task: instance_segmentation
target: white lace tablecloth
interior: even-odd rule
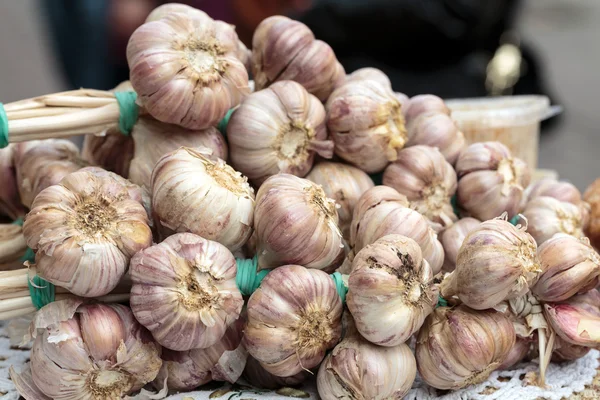
[[[584,357],[574,362],[557,365],[552,363],[547,372],[547,388],[543,389],[535,386],[526,386],[523,381],[528,372],[537,371],[537,365],[533,363],[523,364],[511,371],[502,371],[494,372],[486,382],[460,391],[441,393],[417,381],[405,400],[489,400],[493,399],[504,400],[535,400],[541,398],[549,400],[561,400],[584,390],[585,386],[591,384],[600,365],[600,352],[593,350]],[[19,396],[9,378],[9,366],[14,365],[20,367],[29,359],[29,352],[11,346],[4,327],[0,326],[0,400],[18,400]],[[225,400],[270,399],[280,399],[291,398],[269,391],[234,388],[226,385],[222,388],[214,388],[188,393],[177,394],[168,398],[172,400],[195,400],[217,398]],[[296,392],[295,397],[318,399],[314,382],[310,382]]]

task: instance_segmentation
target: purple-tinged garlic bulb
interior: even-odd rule
[[[68,174],[59,184],[44,189],[35,199],[23,226],[23,233],[29,247],[36,251],[36,266],[38,274],[47,281],[67,289],[77,295],[85,297],[95,297],[105,295],[115,288],[127,270],[131,256],[152,244],[152,236],[147,213],[142,203],[141,189],[132,184],[126,184],[123,178],[115,178],[112,174],[91,169]]]
[[[391,81],[387,75],[379,69],[370,67],[361,68],[347,75],[345,82],[358,81],[363,81],[367,80],[371,81],[375,81],[382,85],[391,89],[392,87]]]
[[[236,110],[231,117],[227,126],[227,136],[230,146],[231,164],[259,187],[270,176],[280,173],[287,173],[303,177],[311,170],[316,153],[328,159],[333,156],[333,142],[327,139],[327,132],[325,122],[325,109],[319,100],[308,92],[298,83],[291,81],[278,81],[267,88],[249,95]]]
[[[458,188],[457,193],[459,206],[469,215],[480,220],[488,220],[499,216],[506,211],[509,219],[514,217],[523,210],[526,200],[524,189],[528,186],[530,179],[530,172],[526,164],[518,158],[513,158],[508,148],[499,142],[482,142],[470,145],[461,153],[456,163],[456,170],[458,177]]]
[[[391,187],[407,197],[411,208],[417,211],[430,220],[439,230],[452,225],[457,218],[453,211],[451,200],[456,191],[457,185],[456,174],[452,166],[444,157],[437,148],[419,145],[402,149],[398,154],[398,159],[387,167],[383,175],[383,184]]]
[[[446,105],[443,99],[437,96],[429,94],[425,94],[412,97],[403,112],[408,122],[417,118],[419,115],[431,113],[441,113],[449,116],[451,114],[451,110]]]
[[[246,381],[254,387],[274,390],[286,387],[291,387],[298,386],[304,382],[312,376],[310,372],[303,370],[294,375],[287,377],[280,377],[272,374],[263,368],[257,360],[250,356],[248,356],[243,375],[244,380]]]
[[[312,31],[302,23],[280,15],[267,18],[260,23],[254,33],[252,45],[252,70],[257,91],[267,87],[277,81],[290,80],[300,83],[310,93],[314,95],[321,101],[325,101],[337,85],[345,80],[345,72],[330,46],[322,41],[316,40]]]
[[[496,370],[507,370],[524,360],[530,352],[532,341],[530,338],[522,338],[516,335],[516,340],[512,348],[504,361]]]
[[[209,347],[218,342],[225,333],[226,329],[238,319],[243,305],[243,298],[236,284],[237,265],[235,259],[229,250],[220,244],[189,233],[181,233],[170,236],[161,243],[150,247],[136,254],[131,261],[131,270],[132,286],[130,303],[137,320],[151,332],[157,342],[169,349],[179,351]]]
[[[564,202],[551,197],[542,196],[534,198],[528,202],[522,214],[527,220],[528,226],[527,230],[534,238],[539,245],[550,239],[556,234],[561,233],[573,236],[579,238],[584,236],[583,230],[584,226],[584,210],[580,207],[568,202]]]
[[[246,178],[229,166],[221,159],[212,156],[210,150],[205,148],[194,149],[183,147],[163,156],[156,165],[152,175],[152,209],[158,224],[159,231],[166,235],[176,232],[189,232],[220,243],[233,252],[241,248],[251,235],[254,213],[254,192],[248,183]]]
[[[418,335],[415,353],[419,372],[425,382],[435,388],[445,390],[457,390],[473,384],[477,384],[482,382],[507,359],[515,343],[516,337],[512,322],[503,314],[492,310],[478,311],[472,310],[463,305],[454,308],[446,307],[437,308],[426,320]]]
[[[591,349],[590,347],[581,346],[575,345],[565,341],[559,337],[555,339],[555,343],[553,352],[552,357],[552,361],[557,363],[573,361],[583,357],[588,354]]]
[[[356,327],[362,336],[369,341],[380,346],[393,347],[405,342],[420,329],[426,317],[432,312],[437,300],[437,291],[433,286],[433,273],[427,261],[423,259],[420,247],[414,240],[400,235],[387,235],[362,249],[354,258],[348,284],[347,305],[354,318]]]
[[[525,193],[529,201],[535,198],[544,196],[545,197],[552,197],[563,202],[567,202],[578,205],[582,202],[582,196],[579,190],[572,184],[565,181],[561,181],[551,178],[543,178],[527,187]]]
[[[247,305],[248,322],[244,334],[244,343],[250,355],[259,361],[263,368],[276,376],[289,377],[319,365],[325,356],[326,351],[334,347],[340,339],[342,328],[341,320],[343,305],[332,278],[324,272],[295,265],[289,265],[274,269],[265,277],[260,286],[251,296]]]
[[[443,246],[445,255],[444,263],[442,269],[444,272],[452,272],[455,268],[459,250],[468,234],[473,230],[478,227],[481,222],[474,218],[467,217],[459,220],[440,233],[440,241]]]
[[[600,248],[600,179],[596,179],[586,190],[584,194],[584,200],[590,206],[589,211],[589,221],[586,221],[585,232],[586,236],[590,239],[592,245],[596,248]]]
[[[16,176],[14,157],[15,150],[17,145],[13,144],[9,144],[7,147],[0,149],[0,186],[2,190],[0,194],[0,214],[8,217],[13,220],[23,217],[26,213],[25,209],[21,203]]]
[[[363,171],[350,165],[324,161],[316,164],[306,178],[322,187],[326,196],[334,200],[340,206],[337,211],[339,216],[339,226],[345,239],[349,241],[350,233],[350,227],[354,208],[361,196],[368,190],[374,187],[374,184],[370,177]]]
[[[374,81],[357,80],[345,83],[334,91],[326,103],[327,115],[327,126],[335,145],[335,152],[338,156],[368,173],[374,173],[382,171],[390,162],[396,160],[398,151],[402,149],[406,142],[406,135],[405,122],[401,110],[401,103],[390,88]]]
[[[278,174],[267,179],[258,191],[256,199],[255,224],[257,243],[258,269],[266,269],[288,264],[295,264],[328,271],[334,270],[342,261],[344,254],[344,248],[342,236],[338,226],[338,217],[335,201],[327,197],[322,188],[309,180],[286,174]]]
[[[81,154],[83,159],[92,165],[100,166],[105,169],[126,178],[129,176],[129,170],[131,161],[133,157],[135,144],[133,137],[118,133],[106,134],[102,136],[90,135],[85,135]],[[137,122],[133,129],[134,132],[137,127]],[[142,119],[141,117],[138,124]]]
[[[143,24],[131,35],[127,48],[127,58],[130,69],[130,81],[138,96],[138,102],[156,119],[163,122],[179,125],[189,129],[205,129],[218,123],[226,114],[228,110],[238,105],[244,96],[249,93],[248,74],[244,65],[238,58],[239,40],[231,26],[197,14],[171,13],[163,18]]]

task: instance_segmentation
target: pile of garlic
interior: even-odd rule
[[[211,381],[244,382],[260,388],[277,389],[315,380],[322,399],[403,398],[419,373],[424,382],[440,390],[454,390],[485,381],[493,371],[510,367],[538,352],[542,386],[548,363],[576,359],[600,344],[600,256],[593,247],[600,243],[600,182],[582,196],[571,184],[548,179],[532,183],[529,168],[498,141],[467,145],[443,100],[433,95],[406,96],[393,91],[389,78],[376,68],[366,68],[346,74],[331,48],[301,23],[279,15],[266,19],[257,27],[250,51],[238,38],[234,27],[183,4],[167,4],[155,9],[131,37],[127,50],[131,80],[114,89],[137,91],[141,114],[127,138],[110,128],[86,139],[82,153],[69,142],[55,139],[20,143],[0,151],[5,190],[0,197],[0,213],[8,223],[25,216],[23,226],[4,224],[0,238],[0,276],[0,319],[9,319],[38,309],[25,339],[34,339],[31,359],[24,370],[11,369],[11,378],[25,399],[89,399],[162,398],[172,392],[191,391]],[[27,250],[35,256],[15,272]],[[376,185],[369,174],[382,173],[384,185]]]

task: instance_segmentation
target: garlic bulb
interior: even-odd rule
[[[27,397],[27,391],[33,389],[52,399],[120,399],[141,389],[145,384],[154,380],[162,364],[160,357],[160,346],[148,339],[150,335],[136,322],[129,308],[116,304],[81,304],[81,301],[66,300],[49,304],[36,315],[33,323],[38,332],[33,332],[36,337],[31,352],[31,375],[19,375],[11,367],[11,376],[21,394],[28,399],[41,399],[41,397]]]
[[[82,158],[92,165],[100,166],[105,169],[116,173],[126,178],[129,176],[129,170],[134,151],[134,139],[130,136],[126,136],[120,133],[108,134],[108,133],[103,136],[89,135],[85,135],[81,153]],[[139,122],[143,119],[141,117],[132,130],[135,131]]]
[[[563,202],[554,198],[542,196],[534,198],[528,202],[522,215],[528,220],[528,231],[540,245],[558,233],[562,233],[580,238],[583,234],[584,217],[582,213],[582,209],[571,203]]]
[[[417,242],[421,248],[423,258],[429,263],[434,275],[440,271],[444,258],[444,251],[442,245],[437,239],[437,235],[429,225],[428,221],[419,213],[409,208],[405,197],[389,187],[376,186],[364,193],[355,207],[351,229],[350,244],[355,254],[367,245],[373,243],[380,238],[389,234],[399,234],[410,238]]]
[[[204,129],[217,124],[225,115],[229,109],[238,105],[244,96],[249,93],[248,74],[242,62],[236,56],[239,41],[230,25],[215,22],[210,18],[192,14],[171,13],[164,18],[143,24],[131,35],[127,48],[127,58],[130,71],[130,81],[138,96],[138,102],[155,118],[160,121],[180,125],[189,129]]]
[[[554,362],[567,362],[576,360],[583,357],[588,354],[591,349],[590,347],[578,346],[567,342],[559,338],[557,338],[555,342],[555,346],[553,351],[552,360]]]
[[[70,141],[58,139],[49,139],[51,140],[38,141],[24,145],[18,144],[15,153],[15,162],[17,182],[21,200],[26,207],[30,208],[35,198],[41,191],[50,186],[57,184],[67,175],[78,170],[83,167],[87,166],[87,162],[80,158],[78,149],[76,145]]]
[[[530,351],[532,340],[528,338],[522,338],[517,336],[514,344],[503,363],[499,366],[498,366],[497,370],[506,370],[510,368],[524,360]]]
[[[440,236],[440,241],[444,249],[445,257],[443,267],[442,266],[443,271],[450,272],[454,271],[459,250],[467,235],[473,230],[478,227],[481,222],[474,218],[467,217],[459,220],[442,232]]]
[[[291,81],[278,81],[267,88],[249,95],[233,114],[227,126],[227,137],[229,141],[232,165],[259,186],[270,176],[282,172],[304,177],[312,167],[316,153],[326,158],[332,158],[334,143],[327,139],[324,107],[316,97],[310,94],[298,83]]]
[[[451,226],[456,219],[451,202],[451,197],[455,194],[457,186],[456,174],[451,164],[449,164],[437,148],[419,145],[402,149],[398,154],[398,159],[386,168],[383,177],[383,184],[391,187],[407,197],[410,203],[410,207],[423,215],[435,224],[444,227]]]
[[[387,75],[379,69],[370,67],[361,68],[347,75],[345,82],[355,81],[360,80],[368,80],[375,81],[382,85],[391,89],[392,87],[391,81]]]
[[[598,286],[600,282],[600,255],[591,247],[587,238],[580,239],[564,234],[558,234],[542,244],[538,250],[538,256],[542,272],[537,282],[531,290],[539,300],[550,302],[556,302],[565,300],[578,293],[584,293]]]
[[[522,211],[525,205],[526,197],[523,192],[530,180],[530,173],[528,167],[522,160],[512,157],[510,152],[506,146],[498,142],[483,142],[470,145],[461,153],[456,163],[456,170],[458,177],[458,188],[457,193],[459,206],[473,217],[482,220],[487,220],[500,216],[503,212],[508,212],[508,217],[512,218]]]
[[[179,233],[169,237],[159,244],[150,247],[136,254],[131,261],[131,270],[132,286],[130,303],[137,320],[151,332],[157,342],[168,349],[181,351],[212,346],[223,336],[227,327],[239,317],[243,304],[243,299],[235,280],[237,268],[235,258],[223,245],[189,233]]]
[[[533,183],[527,188],[525,192],[529,201],[535,198],[543,196],[546,197],[552,197],[563,202],[567,202],[578,205],[582,202],[582,196],[578,189],[571,183],[550,178],[543,178],[538,181]]]
[[[405,105],[405,109],[404,113],[406,120],[406,127],[408,135],[408,141],[406,146],[425,145],[438,148],[450,164],[454,165],[460,153],[466,146],[466,141],[463,134],[458,128],[456,124],[450,117],[450,111],[446,106],[443,100],[436,96],[432,95],[419,95],[410,99]]]
[[[325,101],[337,85],[345,79],[345,72],[337,60],[333,51],[329,45],[322,41],[316,40],[313,33],[306,25],[283,16],[272,16],[262,21],[255,30],[252,45],[252,70],[257,91],[269,86],[276,81],[287,80],[296,81],[306,88],[308,92],[314,95],[321,101]]]
[[[344,256],[342,236],[337,224],[338,218],[335,201],[327,197],[320,186],[308,180],[287,174],[278,174],[267,179],[257,192],[255,218],[258,264],[259,269],[266,269],[293,263],[307,267],[331,271],[338,266]]]
[[[548,322],[559,337],[566,342],[574,345],[588,347],[598,347],[600,344],[600,292],[594,288],[588,292],[573,297],[563,302],[555,303],[548,303],[544,304],[544,314]]]
[[[339,226],[345,239],[349,239],[351,222],[354,208],[361,196],[375,185],[369,176],[361,170],[352,166],[344,164],[324,161],[316,164],[306,178],[322,187],[326,196],[334,200],[340,206],[337,211],[339,216]]]
[[[586,236],[589,238],[593,246],[600,249],[600,179],[596,179],[586,190],[584,194],[584,200],[590,205],[589,218],[589,224],[586,224],[585,231]]]
[[[223,160],[210,156],[211,151],[205,148],[194,149],[183,147],[165,155],[157,162],[152,175],[152,208],[163,235],[175,232],[190,232],[225,245],[232,252],[242,247],[251,235],[254,211],[254,192],[247,182],[246,178],[226,164]]]
[[[368,173],[374,173],[382,171],[388,163],[397,159],[397,152],[404,147],[406,140],[406,132],[400,102],[390,88],[373,81],[357,80],[348,82],[337,88],[331,95],[326,104],[327,114],[327,126],[335,144],[335,152],[338,156]]]
[[[475,311],[461,305],[455,308],[445,307],[437,308],[426,320],[418,335],[415,353],[419,372],[424,381],[435,388],[446,390],[454,390],[485,381],[493,371],[497,369],[506,359],[514,345],[516,336],[511,321],[502,314],[491,310],[481,311]]]
[[[368,342],[358,335],[354,334],[347,337],[332,350],[320,367],[317,379],[317,385],[320,398],[324,400],[349,399],[402,399],[409,391],[416,377],[416,360],[407,344],[401,343],[393,347],[380,347]]]
[[[366,246],[355,256],[348,284],[347,305],[354,318],[358,330],[364,338],[375,344],[390,347],[404,343],[419,329],[437,302],[437,292],[433,287],[433,273],[427,261],[423,259],[420,247],[414,240],[400,235],[387,235]]]
[[[0,149],[0,186],[2,190],[0,194],[0,214],[7,216],[11,219],[15,220],[25,215],[25,210],[21,202],[19,195],[15,169],[14,158],[15,144],[10,144],[7,147]]]
[[[221,339],[211,346],[207,348],[194,349],[181,352],[163,349],[161,357],[163,361],[162,366],[155,380],[155,386],[160,389],[166,381],[167,387],[172,391],[190,391],[213,380],[235,383],[241,375],[246,363],[247,353],[241,344],[244,322],[240,319],[229,327]]]
[[[541,272],[540,264],[536,254],[537,248],[535,241],[520,225],[516,227],[502,218],[497,218],[482,223],[468,234],[459,250],[455,270],[443,280],[440,290],[442,295],[446,299],[456,294],[460,300],[468,306],[476,310],[483,310],[495,307],[503,301],[523,295],[535,284]]]
[[[104,176],[89,170],[75,172],[68,175],[58,184],[48,187],[37,196],[23,226],[23,233],[30,248],[36,250],[36,266],[38,274],[46,280],[56,285],[61,286],[80,296],[93,297],[105,295],[115,288],[128,268],[130,258],[139,251],[151,245],[152,236],[146,211],[141,202],[141,196],[138,187],[138,192],[108,174]]]
[[[304,370],[310,369],[319,365],[323,359],[327,350],[333,348],[339,341],[341,334],[342,303],[333,279],[324,272],[295,265],[288,265],[274,269],[265,277],[257,291],[252,294],[247,305],[248,323],[244,333],[244,343],[250,355],[258,360],[264,369],[275,375],[283,377],[293,376]]]
[[[310,377],[311,373],[303,370],[297,374],[287,377],[280,377],[272,374],[265,370],[257,360],[250,356],[248,357],[243,374],[244,380],[254,387],[274,390],[284,387],[292,387],[300,385]]]

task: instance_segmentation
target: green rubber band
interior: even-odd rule
[[[21,262],[25,262],[28,261],[32,264],[35,260],[35,254],[33,250],[33,249],[30,248],[28,246],[23,256],[19,259]]]
[[[520,219],[519,215],[517,215],[508,221],[514,226],[516,226],[518,223]]]
[[[336,272],[330,275],[334,281],[336,286],[336,289],[342,301],[342,304],[344,304],[346,300],[346,296],[348,291],[348,288],[345,283],[344,283],[342,274],[338,272]]]
[[[55,300],[55,286],[36,275],[30,280],[28,280],[28,285],[32,302],[38,310]]]
[[[0,148],[4,148],[8,146],[9,142],[9,133],[8,118],[6,112],[2,103],[0,103]]]
[[[231,108],[233,109],[228,110],[226,114],[222,120],[218,123],[217,128],[225,138],[227,135],[227,126],[232,115],[235,110],[235,109]]]
[[[381,173],[370,174],[369,176],[372,180],[376,186],[382,185],[383,183],[383,172],[379,172]]]
[[[12,224],[20,226],[23,226],[24,220],[24,218],[23,217],[19,217],[19,218],[12,222]]]
[[[269,270],[262,270],[257,273],[257,255],[251,259],[236,259],[237,266],[236,283],[242,295],[249,296],[257,290],[265,276],[271,271]]]
[[[129,136],[134,126],[138,119],[139,113],[139,107],[136,102],[137,97],[137,93],[133,91],[127,91],[125,92],[115,92],[114,94],[119,106],[119,129],[122,134]]]
[[[448,306],[448,302],[440,295],[438,295],[438,302],[436,308],[439,307],[446,307]]]

